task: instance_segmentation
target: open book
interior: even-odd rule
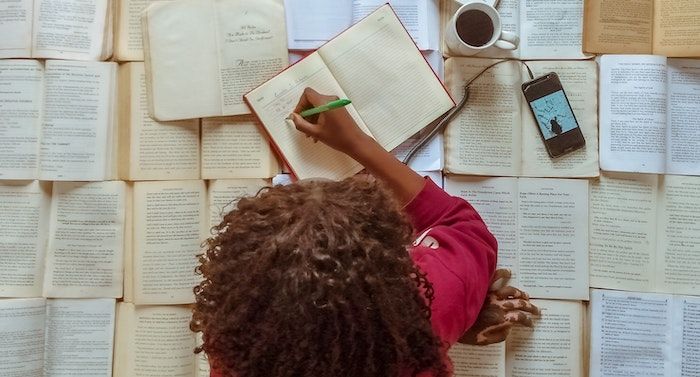
[[[698,129],[700,125],[700,61],[691,59],[668,59],[662,56],[642,55],[603,55],[600,61],[600,161],[602,169],[612,171],[700,175],[700,133]]]
[[[582,59],[586,57],[582,50],[581,40],[582,28],[583,0],[560,1],[544,0],[501,0],[496,8],[501,16],[502,30],[514,33],[520,37],[519,49],[511,50],[505,50],[494,47],[487,48],[475,56],[482,57],[502,58],[507,57],[522,59]],[[460,0],[440,0],[442,51],[447,56],[455,56],[444,42],[444,31],[449,21],[461,5]],[[493,0],[489,0],[488,3],[493,3]]]
[[[613,173],[604,172],[598,181],[592,181],[590,188],[590,283],[592,287],[650,292],[697,294],[700,290],[700,216],[700,177],[675,176],[671,175],[660,176],[645,174]]]
[[[350,99],[353,103],[345,107],[364,132],[371,135],[387,150],[392,150],[451,108],[455,104],[417,48],[389,5],[385,5],[277,76],[248,93],[244,98],[263,125],[270,138],[295,175],[300,179],[315,177],[342,179],[360,171],[363,167],[349,157],[320,143],[316,144],[296,129],[287,117],[293,110],[306,87],[311,87],[321,93]]]
[[[329,40],[366,16],[380,6],[388,2],[393,8],[420,50],[439,50],[439,9],[437,0],[349,0],[339,1],[317,0],[285,0],[287,27],[289,39],[288,44],[290,49],[297,50],[311,50],[316,49]]]
[[[81,60],[107,60],[112,54],[112,0],[96,0],[87,2],[82,0],[15,0],[0,2],[0,58],[39,58]]]
[[[698,323],[700,316],[700,297],[600,290],[591,290],[591,312],[590,377],[643,376],[687,377],[696,376],[700,368],[700,334]]]
[[[587,300],[589,291],[588,252],[588,181],[571,179],[508,178],[504,177],[491,178],[457,176],[446,176],[444,186],[446,192],[469,201],[479,213],[499,242],[498,266],[512,270],[512,285],[520,287],[532,297],[541,298]]]
[[[0,179],[99,181],[114,178],[116,174],[116,81],[117,63],[48,60],[44,63],[36,60],[0,60],[0,130]]]
[[[283,0],[236,0],[228,1],[206,0],[177,0],[154,2],[142,13],[143,41],[150,114],[153,118],[161,121],[241,114],[250,113],[242,99],[243,94],[274,75],[287,66],[288,58]]]
[[[192,352],[198,343],[198,336],[190,330],[189,325],[192,315],[191,308],[183,306],[135,306],[134,304],[121,302],[117,306],[116,327],[113,377],[149,376],[209,377],[209,363],[203,352],[197,355]]]
[[[596,64],[592,61],[549,61],[527,62],[536,77],[553,71],[558,74],[585,139],[586,147],[552,160],[547,153],[534,118],[521,89],[521,84],[529,79],[526,69],[521,63],[514,61],[500,64],[491,69],[471,85],[468,103],[462,112],[450,123],[445,132],[445,170],[451,173],[463,174],[554,177],[591,177],[599,175],[597,135],[597,81]],[[446,62],[446,84],[455,98],[462,98],[464,84],[484,68],[497,60],[472,58],[449,58]]]
[[[534,329],[518,327],[512,329],[506,342],[483,346],[456,344],[450,348],[449,355],[454,365],[454,377],[504,377],[508,376],[529,377],[555,376],[560,377],[586,377],[585,354],[589,351],[584,347],[585,321],[585,311],[582,302],[572,301],[542,300],[532,299],[532,303],[542,310],[542,316],[536,320]]]
[[[138,305],[187,304],[194,302],[192,288],[201,280],[194,270],[198,263],[197,255],[202,252],[201,247],[202,241],[211,236],[209,229],[221,221],[221,215],[231,210],[235,200],[243,196],[254,195],[259,189],[268,185],[266,180],[259,179],[221,180],[210,181],[208,191],[204,181],[196,180],[133,182],[133,193],[132,210],[127,220],[128,244],[125,260],[124,289],[124,300]]]
[[[615,0],[585,0],[583,47],[585,51],[593,53],[654,54],[672,57],[686,56],[698,57],[700,53],[700,4],[694,1],[658,0],[621,1]]]
[[[59,299],[25,298],[26,299],[0,299],[0,376],[30,376],[35,377],[74,376],[111,377],[115,319],[115,299]]]
[[[0,297],[108,297],[122,297],[122,281],[126,188],[126,183],[119,181],[89,182],[54,182],[52,191],[50,183],[37,181],[25,182],[1,181],[0,186],[0,206],[3,210],[0,219],[0,252],[3,256],[3,270],[0,279]]]

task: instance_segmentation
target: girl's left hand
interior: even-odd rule
[[[495,272],[485,301],[475,323],[458,341],[460,343],[476,345],[486,345],[504,341],[508,336],[510,329],[513,325],[521,325],[529,327],[533,327],[532,317],[540,315],[540,310],[534,305],[530,303],[528,294],[511,286],[506,285],[511,276],[510,270],[498,268]]]

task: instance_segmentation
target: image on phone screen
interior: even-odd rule
[[[546,141],[556,136],[564,133],[578,127],[574,115],[571,111],[563,90],[559,90],[537,99],[530,103],[538,124]]]

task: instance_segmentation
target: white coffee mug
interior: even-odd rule
[[[451,53],[455,55],[464,56],[469,56],[474,55],[492,46],[506,50],[512,50],[517,49],[519,42],[519,38],[516,34],[502,30],[502,25],[500,16],[497,10],[492,6],[483,1],[477,0],[464,3],[457,11],[450,20],[445,31],[445,41]],[[493,26],[493,31],[490,39],[484,44],[477,46],[471,45],[461,39],[457,31],[457,22],[460,16],[470,10],[475,10],[480,11],[489,17]]]

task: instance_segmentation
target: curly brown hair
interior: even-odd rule
[[[197,297],[190,329],[203,332],[203,345],[195,352],[206,351],[216,368],[226,376],[246,377],[321,376],[396,376],[429,371],[436,376],[447,376],[440,339],[432,332],[429,306],[433,296],[432,287],[425,275],[413,264],[407,251],[413,231],[399,207],[387,192],[376,182],[361,178],[351,178],[340,182],[314,181],[264,189],[254,197],[241,199],[213,230],[197,270],[205,279],[193,289]]]

